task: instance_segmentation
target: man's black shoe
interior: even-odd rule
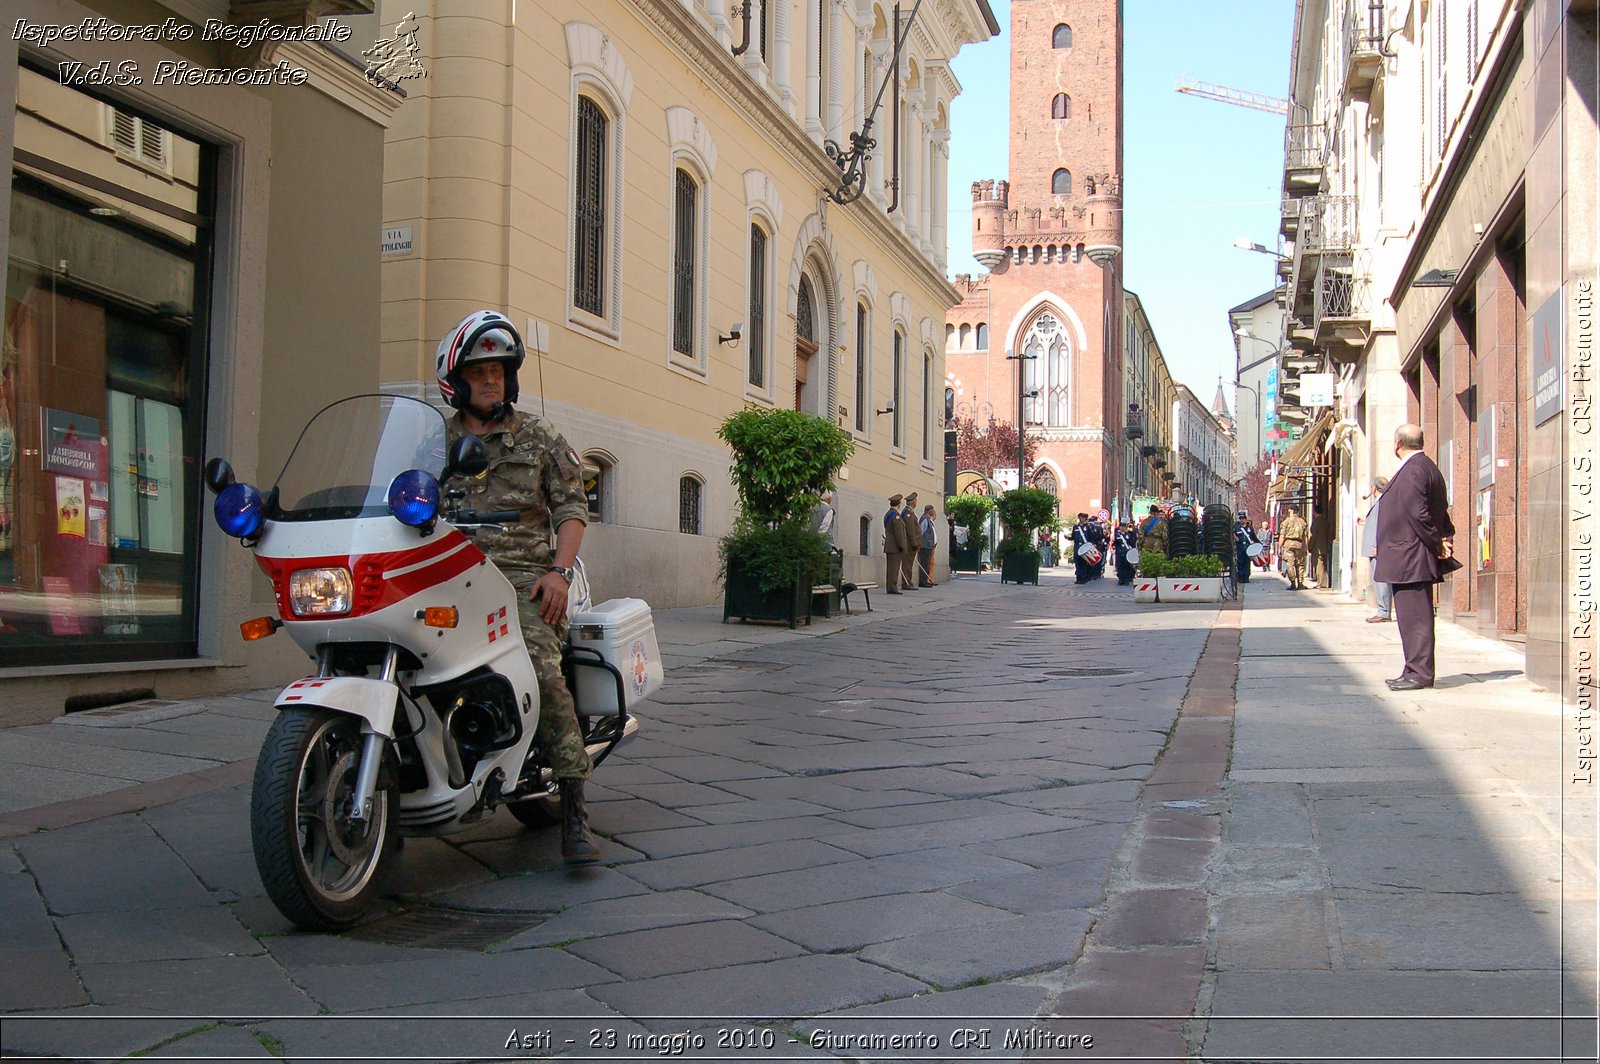
[[[1387,681],[1389,688],[1395,692],[1409,691],[1432,688],[1433,684],[1425,683],[1409,678],[1402,678],[1397,680]]]

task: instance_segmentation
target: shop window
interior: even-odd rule
[[[153,117],[110,105],[23,65],[19,70],[17,128],[10,204],[11,228],[0,364],[0,668],[190,657],[197,653],[198,567],[202,499],[195,456],[203,454],[207,325],[204,294],[209,291],[214,159],[211,147],[167,128]],[[171,175],[154,193],[146,175],[116,161],[131,160]]]

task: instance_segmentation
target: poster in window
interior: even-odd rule
[[[81,539],[86,538],[87,526],[87,502],[85,481],[74,477],[56,476],[55,481],[57,535]]]
[[[45,470],[61,474],[97,480],[102,478],[102,446],[98,419],[79,414],[41,407],[43,422],[43,465]]]
[[[87,539],[90,544],[98,546],[106,546],[108,542],[107,531],[107,511],[104,505],[96,505],[90,504],[87,513]]]
[[[99,578],[103,619],[102,632],[109,635],[137,635],[140,629],[137,605],[137,567],[131,564],[107,564],[99,566]]]

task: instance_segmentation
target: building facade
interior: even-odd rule
[[[0,388],[0,724],[47,720],[65,711],[148,696],[187,697],[264,685],[302,668],[304,658],[280,640],[245,647],[236,634],[243,619],[278,611],[249,554],[215,528],[199,477],[206,456],[228,456],[241,478],[270,487],[302,423],[330,399],[378,387],[379,208],[384,126],[401,97],[368,79],[358,57],[374,40],[359,24],[371,3],[146,3],[21,0],[6,7],[8,31],[0,41],[0,152],[12,175],[0,233],[8,266]],[[305,39],[259,43],[262,21]]]
[[[1112,508],[1126,485],[1121,261],[1122,91],[1123,45],[1120,5],[1112,0],[1014,0],[1011,6],[1011,90],[1009,180],[976,182],[972,188],[973,256],[990,271],[981,277],[957,277],[961,302],[948,316],[945,349],[951,387],[963,395],[957,414],[980,418],[986,410],[1002,422],[1021,422],[1042,441],[1034,468],[1020,472],[1024,482],[1056,491],[1064,514]]]
[[[1440,586],[1439,612],[1483,633],[1526,645],[1528,677],[1582,704],[1593,699],[1593,558],[1592,303],[1596,266],[1596,11],[1593,3],[1500,0],[1360,2],[1309,0],[1297,10],[1291,85],[1294,106],[1286,143],[1284,233],[1293,242],[1286,331],[1291,350],[1337,380],[1335,402],[1300,455],[1306,491],[1324,528],[1328,580],[1361,593],[1367,576],[1354,557],[1356,499],[1373,477],[1393,471],[1393,428],[1407,420],[1419,423],[1450,487],[1456,554],[1467,566]]]
[[[583,456],[591,506],[583,553],[597,596],[639,596],[662,608],[719,599],[717,539],[731,528],[737,508],[719,423],[742,406],[795,407],[835,421],[855,438],[856,454],[839,475],[834,536],[848,580],[881,579],[881,519],[889,495],[913,491],[937,505],[943,485],[943,321],[956,297],[943,272],[949,105],[960,89],[948,65],[960,47],[999,32],[983,0],[926,7],[904,35],[895,83],[893,6],[879,2],[749,3],[739,19],[722,0],[604,0],[580,8],[545,1],[506,7],[440,0],[419,9],[409,1],[384,5],[386,20],[415,10],[427,78],[412,83],[387,140],[384,224],[412,238],[384,261],[383,378],[388,389],[434,397],[434,349],[449,326],[477,307],[501,309],[523,330],[528,349],[520,405],[548,416]],[[877,145],[850,187],[828,149],[847,149],[870,116]],[[869,111],[881,85],[884,105]]]

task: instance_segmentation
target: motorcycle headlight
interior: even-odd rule
[[[227,535],[237,538],[247,538],[256,534],[262,526],[265,506],[263,498],[256,488],[248,484],[236,482],[225,487],[218,493],[214,505],[214,516],[219,526]]]
[[[425,471],[413,469],[398,474],[392,481],[387,494],[387,500],[390,511],[397,520],[410,527],[422,527],[430,525],[437,516],[440,504],[440,487],[435,478]]]
[[[352,604],[353,581],[349,570],[341,566],[296,570],[289,578],[288,592],[291,610],[297,616],[322,616],[348,613]]]

